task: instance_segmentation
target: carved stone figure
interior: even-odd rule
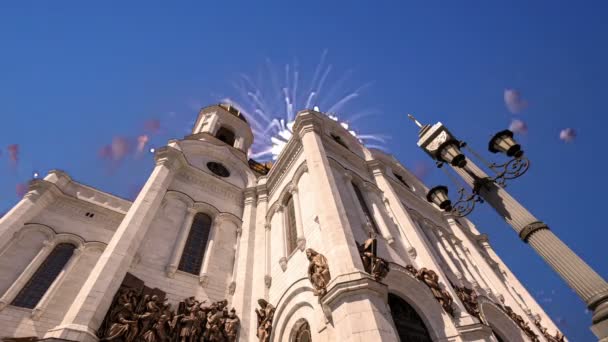
[[[100,340],[105,341],[111,341],[120,339],[126,342],[133,342],[139,333],[138,324],[137,325],[139,316],[133,312],[133,308],[131,303],[127,303],[122,306],[122,309],[117,314],[116,321],[112,323],[108,331],[107,336]]]
[[[453,300],[450,294],[439,286],[439,282],[438,275],[433,271],[426,268],[421,268],[417,274],[417,278],[422,281],[430,288],[433,295],[447,313],[454,317],[454,311],[452,306]]]
[[[236,314],[236,309],[232,308],[229,315],[225,320],[224,327],[224,333],[226,337],[228,342],[235,342],[237,341],[239,326],[240,328],[240,320]]]
[[[529,337],[532,342],[540,342],[539,338],[538,337],[530,327],[529,325],[521,316],[514,312],[510,306],[505,305],[503,308],[504,310],[507,314],[522,330]]]
[[[537,317],[534,321],[534,323],[543,335],[548,342],[565,342],[565,338],[563,334],[559,331],[556,331],[556,333],[554,336],[549,333],[547,328],[541,325],[541,318],[537,316]]]
[[[461,287],[453,286],[454,290],[455,290],[457,295],[462,302],[464,306],[468,313],[480,319],[480,312],[479,305],[477,301],[477,295],[475,291],[471,289],[465,287]]]
[[[256,308],[255,310],[258,320],[258,324],[256,336],[257,336],[260,342],[269,342],[272,330],[272,323],[274,315],[275,309],[270,303],[263,299],[259,299],[258,303],[261,309],[261,310]]]
[[[418,273],[418,270],[412,265],[409,264],[405,266],[405,270],[413,276],[416,277]]]
[[[327,260],[323,255],[310,248],[306,249],[306,254],[309,261],[308,273],[309,279],[313,286],[315,295],[321,297],[327,293],[327,285],[331,278]]]
[[[365,271],[371,274],[377,281],[381,281],[389,272],[389,265],[387,261],[377,256],[377,241],[372,232],[370,232],[369,237],[364,243],[358,246],[364,267]]]
[[[207,301],[200,302],[193,297],[189,297],[180,302],[176,313],[166,300],[164,292],[146,287],[142,281],[131,275],[127,274],[98,332],[99,341],[134,342],[205,342],[209,341],[226,342],[233,342],[237,340],[240,321],[233,308],[229,313],[227,307],[228,302],[224,300],[213,303],[208,307],[203,304]]]

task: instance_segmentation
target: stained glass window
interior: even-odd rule
[[[27,308],[34,308],[38,303],[63,269],[73,254],[75,246],[69,243],[60,243],[54,248],[45,260],[15,298],[11,304],[17,306]]]
[[[203,213],[197,213],[195,216],[183,251],[178,269],[185,272],[197,275],[199,274],[201,269],[207,241],[210,233],[212,221],[211,217]]]

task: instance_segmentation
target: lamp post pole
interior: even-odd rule
[[[420,128],[418,145],[435,159],[441,162],[446,162],[446,156],[460,156],[459,160],[450,163],[455,172],[485,201],[514,229],[524,243],[528,243],[564,280],[585,302],[587,306],[593,313],[591,329],[601,342],[608,342],[608,283],[552,232],[547,225],[539,220],[506,191],[470,160],[463,156],[456,145],[456,152],[446,152],[445,145],[456,140],[440,122],[432,126],[422,125],[415,121]]]

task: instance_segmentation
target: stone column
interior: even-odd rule
[[[255,188],[249,188],[244,191],[244,205],[241,229],[241,235],[238,244],[238,253],[236,257],[235,271],[233,276],[234,280],[229,287],[234,290],[231,300],[231,305],[236,309],[237,313],[241,320],[241,327],[239,333],[241,342],[249,339],[249,327],[257,325],[255,319],[251,317],[253,313],[253,309],[251,306],[253,270],[257,261],[253,259],[256,224],[256,195]]]
[[[32,260],[17,279],[13,283],[0,299],[0,311],[2,310],[11,303],[29,280],[43,263],[57,244],[53,241],[44,240],[43,247]]]
[[[282,255],[279,259],[279,263],[283,271],[285,271],[287,266],[287,257],[290,252],[288,249],[287,233],[286,226],[287,228],[285,211],[286,209],[285,205],[280,205],[275,213],[276,217],[276,221],[278,221],[280,225],[279,227],[273,227],[279,230],[278,233],[283,238],[277,240],[282,241],[282,245],[278,247],[282,249]],[[271,275],[271,264],[272,252],[271,239],[272,237],[269,229],[266,242],[267,254],[266,258],[267,264],[266,274]]]
[[[436,229],[436,233],[439,237],[440,240],[444,246],[444,247],[448,253],[457,264],[457,265],[462,272],[464,279],[476,288],[479,286],[466,266],[458,256],[458,253],[453,249],[451,244],[446,235],[441,229]]]
[[[85,342],[92,342],[97,341],[96,332],[111,304],[112,298],[120,286],[149,227],[159,208],[167,188],[173,179],[175,171],[184,161],[181,152],[168,146],[158,150],[155,157],[156,165],[148,180],[115,232],[107,247],[102,254],[65,315],[60,325],[48,331],[44,338],[70,339]]]
[[[351,173],[347,172],[344,173],[345,185],[348,190],[353,201],[354,201],[355,207],[359,208],[360,206],[358,198],[354,189],[352,181],[353,181],[353,177]],[[368,222],[368,219],[365,214],[362,208],[358,209],[360,210],[356,210],[364,230],[375,233],[379,233],[380,232],[375,232],[371,225],[371,222]]]
[[[232,268],[231,281],[228,290],[228,294],[232,296],[234,294],[236,285],[236,280],[238,269],[239,255],[240,251],[240,247],[242,232],[242,228],[239,227],[235,233],[236,235],[236,239],[234,247],[233,270]]]
[[[270,275],[266,273],[267,266],[266,257],[267,253],[266,248],[267,233],[269,239],[270,225],[266,223],[266,216],[268,208],[268,194],[265,183],[267,178],[263,177],[258,180],[257,193],[257,205],[255,219],[255,226],[253,232],[253,239],[252,268],[251,292],[250,301],[248,306],[250,318],[251,317],[246,337],[242,341],[256,341],[256,331],[257,325],[254,310],[258,305],[257,301],[261,298],[268,300],[268,290],[271,284],[271,280]]]
[[[366,196],[364,196],[369,208],[371,208],[374,218],[380,230],[382,235],[389,244],[393,244],[394,240],[384,216],[384,210],[382,210],[382,200],[378,191],[375,187],[367,183],[365,183],[364,189],[368,190],[367,191]]]
[[[577,255],[551,231],[547,225],[535,217],[503,188],[492,182],[480,188],[479,193],[482,198],[495,209],[500,216],[511,226],[524,242],[528,243],[562,278],[585,302],[590,310],[594,312],[592,319],[593,323],[592,330],[601,341],[608,341],[608,283]],[[484,178],[488,176],[470,160],[467,160],[466,169],[452,167],[465,181],[469,186],[473,187],[475,182],[472,174],[479,178]]]
[[[35,179],[30,182],[28,191],[20,201],[8,212],[4,216],[0,218],[0,254],[2,254],[10,241],[13,235],[19,231],[22,227],[54,201],[61,193],[60,188],[68,184],[71,180],[67,174],[58,170],[53,170],[43,179]]]
[[[208,284],[208,272],[210,261],[213,255],[213,249],[218,231],[224,219],[220,213],[214,218],[210,233],[205,250],[202,264],[201,269],[199,273],[199,282],[202,287],[206,287]]]
[[[331,167],[324,148],[321,135],[322,118],[316,115],[323,115],[311,111],[299,112],[293,128],[296,135],[300,138],[310,177],[316,196],[316,210],[325,235],[325,251],[317,246],[309,246],[326,255],[329,262],[332,275],[346,273],[363,269],[362,264],[352,231],[349,225],[347,217]]]
[[[468,270],[479,286],[483,288],[484,290],[490,288],[484,277],[480,273],[478,268],[472,258],[470,258],[470,253],[467,253],[460,240],[453,236],[450,236],[456,252],[463,264]]]
[[[448,237],[448,243],[451,244],[455,257],[459,262],[467,276],[470,277],[471,284],[476,288],[480,288],[480,281],[484,281],[478,278],[475,273],[475,270],[473,269],[468,261],[464,251],[461,247],[460,242],[455,236],[450,234]]]
[[[303,224],[302,220],[300,202],[298,190],[298,187],[294,185],[291,189],[291,195],[293,199],[294,203],[295,219],[297,234],[297,247],[302,251],[304,251],[306,243],[303,230]]]
[[[172,255],[169,263],[166,268],[167,275],[169,278],[173,278],[176,272],[180,262],[182,254],[186,244],[193,221],[194,217],[197,212],[194,208],[186,208],[186,214],[184,218],[177,238],[175,242]]]
[[[396,218],[395,219],[395,214],[390,204],[390,201],[386,198],[382,199],[388,211],[390,219],[391,219],[397,228],[397,229],[400,234],[400,240],[402,244],[404,249],[407,253],[406,260],[413,264],[413,260],[415,259],[415,250],[408,238],[404,233],[403,228],[399,224]],[[414,250],[414,253],[410,252]]]
[[[326,315],[326,322],[331,318],[336,335],[335,341],[399,341],[391,322],[387,302],[387,290],[384,286],[370,278],[368,274],[362,272],[363,266],[336,182],[323,145],[323,125],[326,118],[323,114],[312,111],[303,111],[298,114],[293,129],[295,136],[300,138],[315,196],[315,210],[318,215],[323,237],[319,246],[308,245],[313,249],[322,254],[327,258],[331,275],[331,279],[328,285],[328,293],[319,300],[321,308],[315,307]],[[298,143],[292,138],[291,143]]]
[[[429,233],[427,235],[430,241],[436,245],[436,249],[444,260],[450,270],[454,275],[458,279],[454,279],[455,283],[460,286],[462,285],[462,280],[463,276],[461,272],[458,268],[454,263],[454,262],[439,239],[435,232],[435,228],[428,225],[425,227]]]

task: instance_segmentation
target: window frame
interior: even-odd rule
[[[207,249],[214,225],[214,216],[205,212],[197,212],[194,216],[191,224],[189,228],[188,235],[181,253],[177,269],[179,271],[187,274],[199,276],[202,270]],[[194,231],[196,225],[198,224],[203,225],[199,220],[197,223],[197,216],[201,221],[205,216],[209,220],[208,225],[202,227],[203,231],[199,232]],[[203,234],[204,237],[201,241],[200,247],[192,246],[193,234]],[[192,253],[191,250],[195,251],[200,251],[200,256]],[[192,265],[188,265],[188,263],[194,263],[194,268],[188,270],[188,267],[192,267]],[[197,257],[192,260],[185,260],[186,257]],[[204,229],[206,229],[206,234],[204,230]]]

